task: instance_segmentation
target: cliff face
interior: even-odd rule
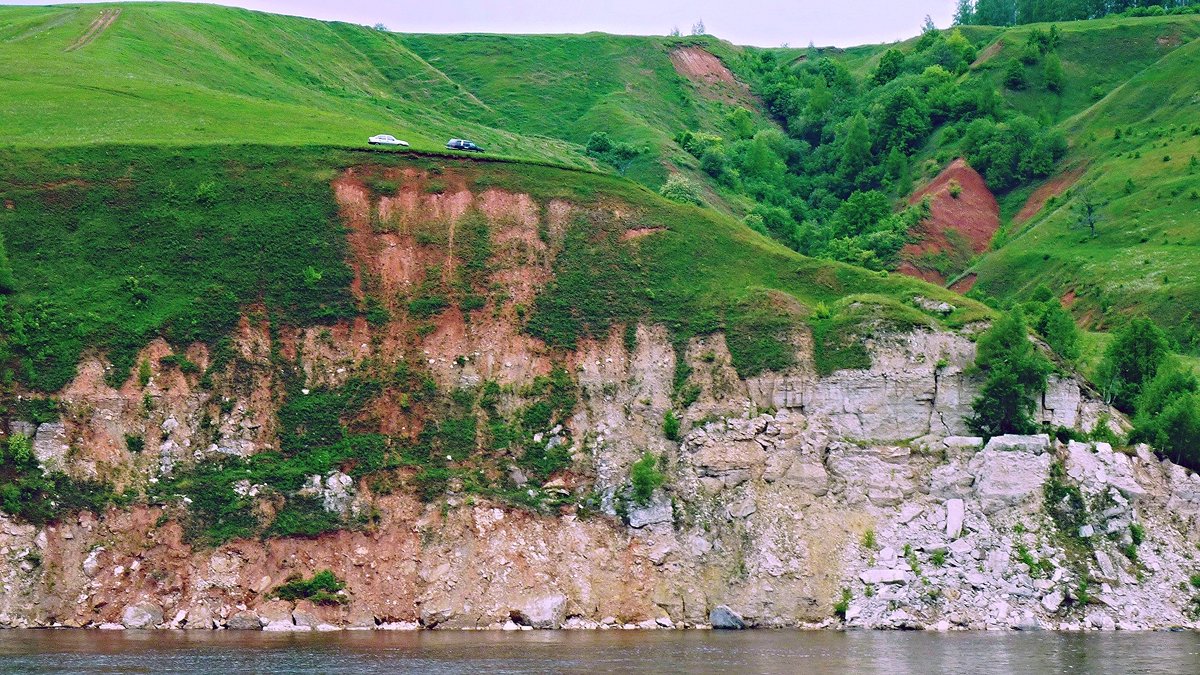
[[[475,193],[462,184],[427,190],[428,176],[397,174],[395,193],[376,199],[352,170],[333,181],[349,232],[357,298],[381,304],[388,319],[294,328],[273,326],[263,310],[247,314],[220,355],[198,343],[187,348],[185,370],[164,341],[149,343],[137,361],[146,367],[113,389],[102,355],[85,357],[74,381],[61,392],[59,421],[11,420],[9,431],[33,436],[32,450],[45,468],[106,482],[141,497],[101,513],[85,512],[39,529],[4,517],[0,534],[0,624],[268,629],[542,627],[834,624],[835,602],[849,624],[875,627],[1032,625],[1159,626],[1186,622],[1192,592],[1183,590],[1198,536],[1200,480],[1142,450],[1128,456],[1101,444],[1064,446],[1045,437],[995,439],[986,446],[963,435],[978,381],[968,372],[975,350],[968,335],[927,328],[875,332],[863,340],[872,366],[819,376],[808,331],[791,335],[794,366],[741,379],[720,331],[675,344],[665,326],[638,324],[564,351],[551,349],[522,330],[522,314],[549,280],[574,206],[496,189]],[[508,487],[505,495],[472,489],[473,474],[452,474],[441,492],[423,494],[418,469],[402,464],[360,476],[354,458],[309,476],[291,493],[248,479],[225,483],[257,518],[280,514],[300,496],[343,525],[309,536],[256,536],[206,541],[194,534],[216,524],[197,521],[185,478],[204,466],[235,466],[313,436],[316,421],[294,424],[284,407],[351,384],[365,370],[426,374],[425,390],[476,392],[494,383],[499,400],[486,405],[489,423],[521,410],[556,373],[565,373],[574,402],[566,419],[534,432],[524,452],[569,448],[569,465],[535,481],[531,468],[505,459],[477,470]],[[420,321],[411,318],[418,290],[432,278],[452,279],[470,240],[462,228],[479,216],[486,222],[493,266],[484,282],[500,300],[469,311],[453,305]],[[415,439],[435,425],[431,400],[386,384],[336,421],[343,429]],[[1053,378],[1038,413],[1046,424],[1088,431],[1117,418],[1072,378]],[[280,583],[328,568],[347,583],[339,604],[272,599]],[[630,491],[630,467],[648,453],[656,458],[665,482],[642,501]],[[472,451],[445,450],[448,466],[466,465],[481,454],[482,426],[471,426]],[[678,441],[663,432],[669,409],[682,419]],[[435,243],[421,228],[431,221],[448,225]],[[654,235],[630,219],[631,238]],[[613,205],[605,217],[626,217]]]

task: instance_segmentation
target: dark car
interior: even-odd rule
[[[483,153],[484,149],[473,142],[461,139],[451,139],[446,145],[447,149],[477,152]]]

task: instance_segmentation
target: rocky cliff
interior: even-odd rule
[[[311,630],[333,629],[840,626],[910,628],[1163,627],[1194,621],[1193,555],[1200,533],[1200,479],[1140,448],[1126,452],[1106,445],[1032,437],[969,438],[965,422],[979,383],[973,373],[975,323],[955,332],[932,324],[873,330],[857,336],[867,361],[822,374],[813,333],[799,324],[787,338],[791,365],[740,377],[725,334],[717,330],[677,341],[666,326],[642,322],[579,341],[572,349],[553,349],[521,329],[522,314],[551,279],[575,205],[501,190],[424,189],[417,175],[393,175],[402,188],[378,198],[349,170],[332,184],[349,233],[356,298],[380,304],[385,319],[291,328],[273,324],[264,308],[248,312],[226,344],[175,348],[160,339],[148,344],[118,387],[103,354],[88,354],[57,398],[56,419],[9,419],[9,436],[31,436],[31,450],[44,469],[109,485],[127,497],[36,526],[6,516],[0,524],[0,625]],[[491,300],[466,310],[454,305],[412,320],[429,279],[454,275],[473,222],[484,222],[492,258],[507,261],[486,271]],[[1038,413],[1048,427],[1085,433],[1121,422],[1080,380],[1053,376]],[[346,585],[328,594],[283,600],[280,585],[328,569]],[[486,456],[514,417],[528,436],[520,453]],[[639,496],[630,471],[639,461],[656,477]],[[444,240],[433,241],[420,228],[428,222],[450,224]],[[624,241],[656,236],[631,218]]]

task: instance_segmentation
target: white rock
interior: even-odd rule
[[[905,582],[906,576],[902,570],[896,569],[874,568],[865,571],[860,574],[860,580],[866,584],[899,584]]]
[[[956,539],[961,535],[965,514],[965,506],[962,499],[951,499],[946,501],[947,516],[945,533],[949,539]]]

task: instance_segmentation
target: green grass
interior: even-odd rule
[[[670,138],[681,129],[718,131],[730,106],[712,99],[674,71],[668,53],[681,43],[699,43],[733,63],[738,49],[710,38],[677,39],[590,34],[585,36],[405,35],[357,26],[198,4],[123,3],[110,6],[0,7],[0,128],[5,129],[4,144],[43,147],[123,143],[182,145],[240,143],[361,146],[370,134],[390,133],[411,142],[414,150],[438,150],[448,137],[470,137],[493,154],[581,167],[595,166],[581,149],[592,131],[608,131],[614,139],[649,149],[626,169],[627,175],[656,187],[667,176],[663,161],[687,162]],[[69,50],[103,10],[122,10],[112,25],[80,49]]]
[[[1110,19],[1062,24],[1063,41],[1058,50],[1068,74],[1066,91],[1059,98],[1034,85],[1022,92],[1007,92],[1007,103],[1029,114],[1059,121],[1071,140],[1071,151],[1062,166],[1086,166],[1086,171],[1069,193],[1049,204],[1026,225],[1005,227],[1000,248],[984,255],[969,271],[978,274],[977,290],[996,297],[1024,300],[1042,283],[1061,296],[1072,291],[1078,296],[1072,311],[1086,328],[1105,332],[1119,326],[1131,315],[1144,313],[1165,327],[1184,351],[1200,351],[1200,274],[1196,262],[1200,251],[1200,199],[1191,196],[1200,186],[1200,170],[1188,165],[1192,156],[1200,157],[1200,139],[1194,101],[1200,90],[1195,74],[1200,67],[1200,18],[1193,16],[1136,19]],[[1093,238],[1079,224],[1079,208],[1085,196],[1098,206],[1097,237]],[[1029,195],[1028,188],[1001,198],[1003,219],[1008,223]],[[1019,45],[1032,26],[1006,31],[1004,40]],[[1019,50],[1012,47],[993,59],[997,73]]]

